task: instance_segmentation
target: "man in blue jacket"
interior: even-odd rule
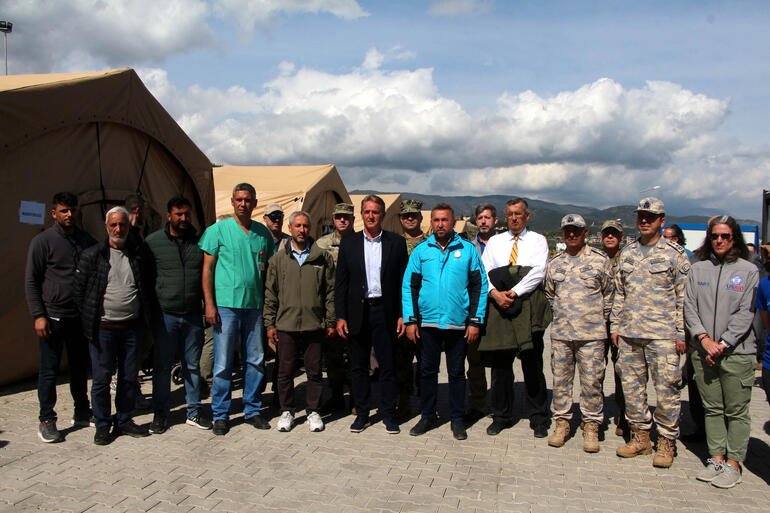
[[[478,253],[473,244],[460,238],[454,231],[455,219],[452,207],[445,203],[438,203],[431,212],[431,225],[433,233],[426,242],[416,247],[411,255],[402,283],[402,307],[408,338],[415,344],[419,338],[422,342],[421,403],[421,419],[410,431],[410,435],[418,436],[437,426],[436,404],[439,367],[443,342],[448,367],[451,428],[454,438],[462,440],[467,438],[464,422],[465,368],[466,344],[476,343],[485,318],[488,286],[485,272]]]

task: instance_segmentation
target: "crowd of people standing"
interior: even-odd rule
[[[609,356],[613,364],[617,407],[616,434],[627,438],[616,454],[624,459],[654,453],[652,465],[667,469],[675,460],[681,410],[680,389],[687,383],[696,423],[711,455],[695,478],[726,489],[740,482],[750,430],[749,408],[761,328],[770,329],[770,278],[762,278],[735,220],[727,215],[711,218],[702,245],[691,255],[677,226],[666,226],[663,201],[643,198],[636,209],[638,238],[621,249],[623,225],[611,219],[600,230],[602,249],[587,246],[587,222],[578,214],[563,216],[561,229],[566,249],[551,257],[545,237],[527,228],[532,214],[525,199],[514,198],[505,203],[505,231],[496,234],[497,209],[489,203],[476,207],[476,234],[456,234],[454,208],[443,202],[432,207],[429,236],[421,232],[421,203],[409,199],[400,206],[404,236],[382,229],[385,202],[374,194],[361,200],[362,231],[353,232],[354,206],[341,202],[333,210],[334,231],[314,241],[311,214],[299,210],[288,217],[288,234],[282,233],[284,214],[280,204],[267,205],[263,224],[251,219],[258,199],[254,186],[243,182],[232,190],[233,213],[198,233],[193,225],[191,201],[181,196],[168,200],[166,226],[150,234],[135,224],[136,213],[118,205],[105,213],[105,238],[99,243],[76,226],[77,197],[67,192],[53,196],[53,226],[36,236],[29,246],[25,286],[40,350],[38,435],[44,443],[64,440],[56,424],[56,380],[63,351],[68,350],[74,425],[95,427],[94,444],[107,445],[119,434],[141,437],[165,432],[169,428],[171,368],[179,351],[186,406],[186,424],[224,436],[229,431],[236,353],[243,371],[243,422],[263,431],[271,427],[264,403],[266,347],[275,351],[274,398],[279,411],[276,428],[287,433],[297,424],[294,378],[300,364],[306,370],[306,423],[311,432],[324,431],[324,414],[336,409],[354,414],[350,432],[360,433],[372,424],[370,397],[373,372],[379,384],[378,412],[387,433],[396,434],[411,415],[410,401],[415,388],[420,396],[420,417],[408,433],[417,437],[439,426],[437,403],[440,353],[446,353],[450,431],[456,440],[467,439],[467,426],[490,414],[487,436],[497,435],[514,424],[514,361],[521,360],[530,428],[551,447],[563,447],[574,430],[573,384],[577,367],[580,383],[580,418],[585,452],[600,452],[599,432],[605,420],[603,383]],[[143,427],[133,422],[142,339],[152,335],[152,423]],[[201,362],[206,324],[214,329],[210,419],[201,404]],[[545,330],[551,326],[552,400],[544,372]],[[764,351],[762,377],[770,402],[770,347]],[[648,378],[656,389],[657,405],[652,414],[647,399]],[[324,365],[332,398],[322,404]],[[117,372],[113,415],[110,382]],[[86,388],[89,369],[92,377],[90,402]],[[344,387],[350,387],[351,405],[345,402]]]

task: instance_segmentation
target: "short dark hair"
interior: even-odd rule
[[[526,200],[522,198],[518,197],[514,197],[506,202],[506,207],[511,206],[513,206],[517,204],[522,203],[525,205],[525,210],[528,211],[528,204]]]
[[[664,227],[664,229],[671,229],[673,232],[673,236],[678,239],[678,244],[683,247],[686,245],[686,241],[685,236],[682,229],[676,224],[671,224]]]
[[[78,199],[76,195],[70,192],[59,192],[53,195],[52,204],[54,208],[58,205],[61,205],[71,207],[78,207]]]
[[[731,262],[740,258],[748,260],[749,256],[749,252],[740,227],[736,220],[732,216],[723,215],[714,217],[709,221],[706,235],[702,244],[694,253],[695,257],[700,261],[709,260],[714,253],[711,239],[711,235],[714,227],[719,224],[725,224],[730,228],[732,236],[733,246],[725,256],[725,261]]]
[[[381,208],[383,213],[384,213],[386,209],[384,200],[380,197],[374,194],[369,194],[364,197],[361,202],[361,210],[363,211],[365,202],[374,202],[378,204]]]
[[[167,206],[167,210],[170,214],[172,208],[181,208],[184,206],[188,206],[192,208],[191,202],[186,197],[179,195],[173,197],[168,201]]]
[[[124,200],[124,205],[127,210],[131,210],[138,207],[142,207],[145,205],[145,201],[142,196],[138,193],[131,193],[126,196]]]
[[[234,198],[236,191],[248,191],[252,195],[252,199],[257,199],[256,189],[249,183],[244,182],[238,184],[233,188],[232,197]]]
[[[432,216],[432,212],[438,210],[447,210],[451,212],[453,218],[454,216],[454,211],[452,207],[447,203],[443,202],[438,202],[431,210],[431,218]]]
[[[492,217],[497,217],[496,212],[496,207],[490,203],[482,203],[475,208],[475,216],[477,217],[485,210],[490,210],[492,214]]]

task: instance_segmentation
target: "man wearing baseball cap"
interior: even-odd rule
[[[292,237],[282,231],[282,227],[284,219],[284,211],[281,205],[276,203],[271,203],[266,206],[263,218],[263,223],[271,233],[273,240],[276,252],[284,247]]]
[[[571,214],[562,217],[561,224],[566,250],[559,253],[549,262],[544,283],[545,294],[553,309],[553,321],[551,329],[551,350],[553,377],[553,395],[551,409],[556,427],[547,442],[551,447],[562,447],[569,437],[572,414],[573,383],[576,363],[579,371],[581,387],[580,403],[585,451],[591,453],[599,452],[599,428],[603,421],[603,400],[602,385],[605,368],[606,322],[610,314],[613,289],[610,260],[604,252],[586,245],[587,230],[585,221],[581,215]]]
[[[657,198],[649,197],[641,200],[636,210],[639,239],[624,248],[620,256],[620,269],[615,278],[615,293],[610,321],[611,342],[618,347],[621,377],[626,403],[626,417],[631,427],[633,437],[627,444],[617,449],[617,456],[628,458],[651,453],[650,432],[654,421],[658,429],[658,447],[652,463],[656,467],[669,468],[673,462],[679,430],[681,370],[679,366],[679,358],[686,350],[683,313],[684,291],[690,264],[682,247],[661,237],[661,230],[665,222],[664,203]],[[654,384],[657,398],[657,405],[654,416],[650,413],[646,393],[648,370]]]

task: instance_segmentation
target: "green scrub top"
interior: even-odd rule
[[[264,280],[267,262],[274,252],[274,245],[271,234],[265,226],[258,222],[252,220],[248,234],[242,229],[235,218],[229,218],[214,224],[205,230],[198,244],[201,250],[210,255],[217,257],[214,279],[214,287],[217,306],[247,309],[262,309],[264,302]]]

